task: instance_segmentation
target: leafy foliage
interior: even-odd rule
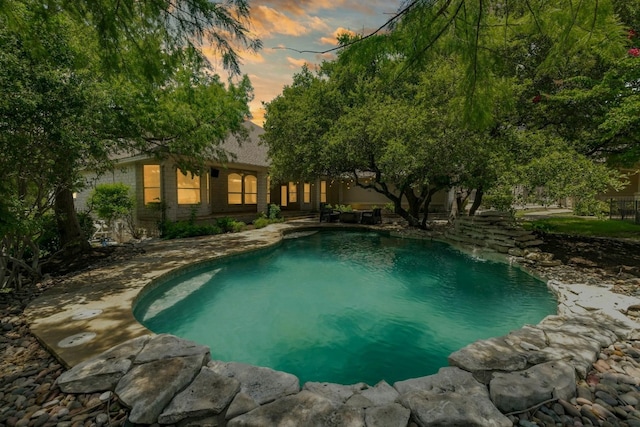
[[[121,183],[115,183],[111,184],[101,184],[96,186],[89,198],[89,205],[92,210],[95,210],[99,218],[106,220],[109,224],[118,219],[122,219],[130,216],[135,206],[135,200],[130,191],[129,186]]]
[[[3,214],[0,283],[8,287],[23,275],[38,277],[38,266],[23,263],[25,254],[32,253],[35,261],[40,255],[37,244],[45,216],[54,211],[60,246],[69,259],[78,253],[90,249],[74,210],[72,192],[83,186],[79,171],[86,169],[102,172],[113,168],[109,158],[115,153],[151,153],[161,158],[192,156],[194,162],[180,161],[179,166],[184,170],[198,171],[205,157],[224,159],[226,154],[217,146],[231,132],[243,136],[242,124],[253,92],[248,77],[236,79],[236,83],[222,83],[198,48],[211,39],[223,65],[238,72],[237,48],[259,49],[260,42],[249,37],[245,24],[249,11],[246,1],[240,0],[219,3],[202,0],[180,0],[169,3],[159,0],[141,2],[128,0],[60,1],[15,0],[0,2],[0,86],[3,96],[0,102],[0,164],[4,172],[0,210]]]
[[[179,221],[173,222],[169,221],[164,224],[162,229],[163,231],[162,238],[167,239],[185,238],[192,237],[219,234],[223,231],[216,225],[195,224],[189,221]]]
[[[395,211],[414,225],[425,226],[430,199],[437,190],[457,188],[456,205],[460,213],[473,189],[476,195],[469,212],[473,214],[487,193],[488,204],[505,209],[522,195],[539,195],[547,201],[576,196],[582,206],[593,205],[595,193],[620,186],[619,176],[603,164],[617,152],[632,162],[638,149],[636,122],[637,75],[630,61],[638,59],[626,46],[636,36],[624,29],[636,27],[640,2],[605,1],[593,2],[544,1],[508,2],[449,0],[411,1],[387,35],[342,37],[343,46],[336,60],[325,62],[316,76],[304,68],[277,99],[268,104],[264,138],[274,165],[274,176],[281,180],[302,179],[323,175],[382,193],[393,202]],[[635,13],[623,21],[618,15],[622,10]]]

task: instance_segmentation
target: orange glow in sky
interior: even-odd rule
[[[262,39],[263,49],[256,53],[242,52],[242,73],[248,75],[254,88],[255,99],[250,103],[254,123],[262,126],[264,113],[262,103],[270,101],[282,92],[283,86],[291,83],[292,77],[305,63],[312,68],[332,56],[309,53],[300,53],[295,50],[325,51],[337,45],[337,35],[346,32],[369,34],[393,16],[402,5],[403,0],[370,0],[366,1],[348,0],[260,0],[249,2],[251,9],[250,35]],[[215,65],[216,61],[210,50],[203,48],[204,52]],[[224,73],[216,69],[225,79]]]

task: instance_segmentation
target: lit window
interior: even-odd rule
[[[161,201],[160,181],[160,165],[143,165],[143,182],[144,204],[156,203]]]
[[[303,200],[306,204],[310,203],[311,199],[311,187],[309,183],[304,183],[303,190]]]
[[[201,200],[200,197],[200,177],[189,173],[185,174],[178,170],[177,171],[177,192],[178,204],[199,204]]]
[[[206,176],[206,186],[205,188],[206,200],[207,205],[208,204],[210,204],[210,174],[208,173],[204,175]]]
[[[320,202],[322,203],[326,203],[327,201],[327,182],[325,181],[321,181],[320,184]]]
[[[289,182],[289,200],[288,198],[289,203],[296,203],[297,201],[297,186],[295,183],[291,182]]]
[[[228,204],[233,205],[242,205],[242,176],[238,174],[233,173],[228,176]]]
[[[257,204],[257,178],[251,175],[247,175],[244,179],[244,200],[245,204]]]
[[[270,204],[271,202],[271,181],[270,176],[267,176],[267,184],[266,182],[267,191],[266,198],[267,204]]]

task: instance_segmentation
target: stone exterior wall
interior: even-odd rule
[[[457,218],[452,228],[445,233],[447,239],[460,244],[481,247],[486,247],[501,253],[507,253],[517,256],[522,256],[526,250],[533,250],[544,242],[538,239],[531,231],[527,231],[516,225],[510,215],[502,212],[488,211],[471,217],[467,216]]]

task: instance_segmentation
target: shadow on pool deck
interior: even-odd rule
[[[265,228],[237,233],[193,238],[150,242],[143,246],[145,253],[128,260],[102,268],[92,269],[71,277],[32,302],[25,311],[31,331],[46,348],[69,368],[116,345],[135,337],[152,333],[136,320],[132,310],[137,297],[146,286],[168,274],[199,263],[204,263],[226,256],[269,247],[282,241],[283,232],[301,227],[341,227],[341,224],[320,224],[312,220],[301,220],[271,225]],[[60,341],[76,335],[80,344],[73,346],[61,346]],[[72,318],[82,313],[102,311],[94,317],[76,320]],[[95,334],[94,338],[82,341],[80,334]]]

